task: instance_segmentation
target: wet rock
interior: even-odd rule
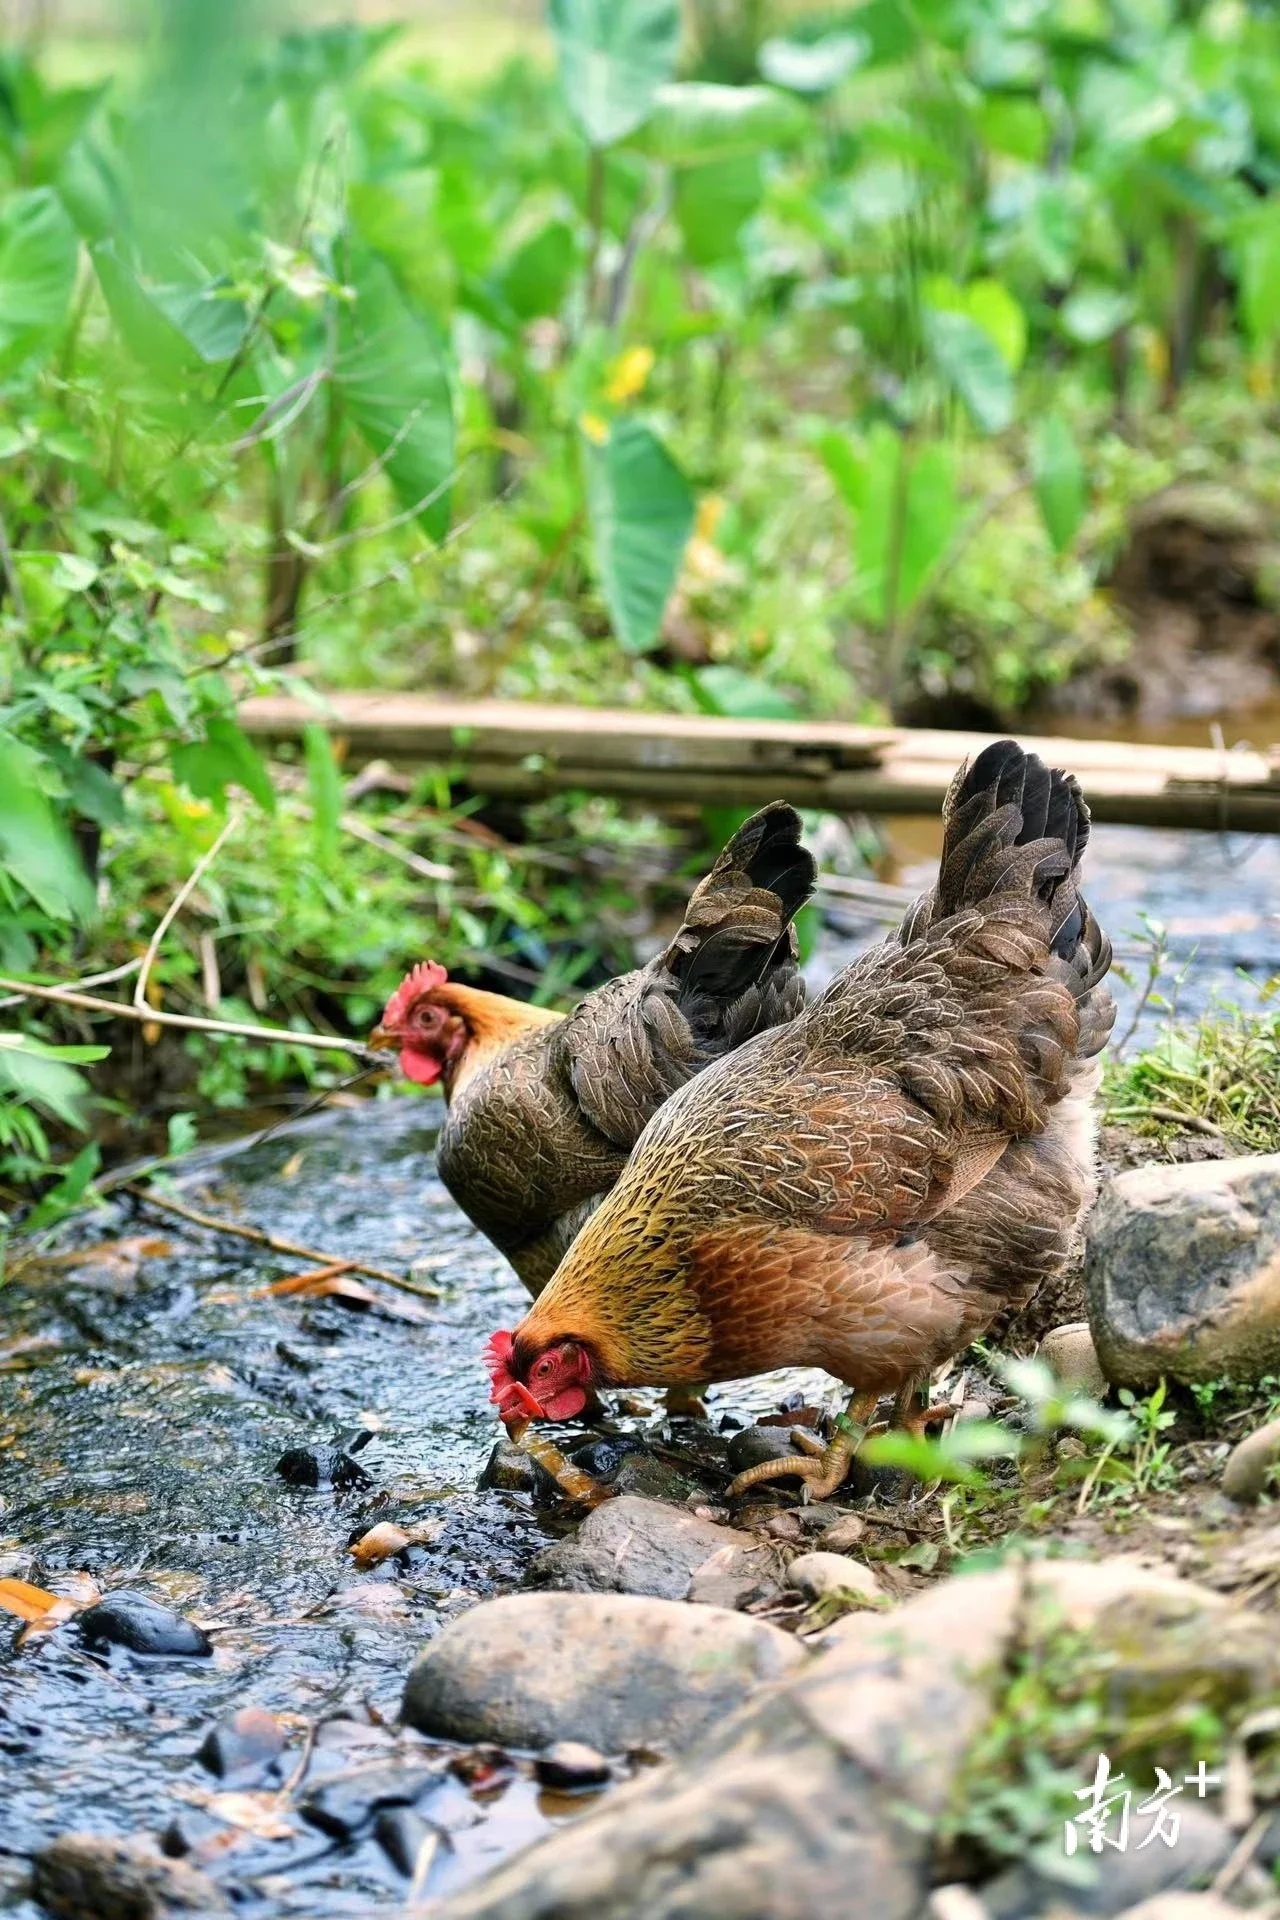
[[[806,1657],[794,1639],[773,1627],[742,1615],[637,1596],[574,1592],[517,1594],[483,1603],[446,1627],[427,1647],[408,1679],[402,1709],[404,1720],[429,1736],[544,1749],[560,1740],[582,1741],[610,1754],[640,1747],[678,1752],[762,1683],[793,1670]]]
[[[1137,1387],[1153,1384],[1162,1374],[1188,1383],[1228,1376],[1245,1382],[1280,1366],[1280,1154],[1132,1169],[1105,1186],[1090,1223],[1086,1255],[1089,1321],[1100,1361],[1109,1380]]]
[[[884,1597],[884,1590],[873,1571],[859,1561],[837,1553],[819,1551],[804,1554],[793,1560],[787,1570],[787,1584],[812,1602],[834,1593],[855,1595],[860,1600],[875,1602]]]
[[[581,1742],[567,1740],[554,1743],[534,1760],[535,1777],[545,1786],[565,1792],[599,1787],[609,1780],[611,1772],[609,1762],[596,1749]]]
[[[409,1807],[387,1807],[379,1811],[374,1823],[374,1836],[397,1870],[407,1878],[412,1878],[416,1871],[423,1845],[436,1837],[436,1831]]]
[[[820,1551],[836,1554],[847,1554],[861,1543],[866,1533],[866,1522],[860,1515],[846,1514],[833,1522],[819,1534],[817,1545]]]
[[[756,1465],[793,1455],[797,1450],[792,1440],[790,1427],[755,1425],[741,1430],[730,1438],[727,1450],[727,1464],[732,1474],[736,1475]]]
[[[478,1481],[480,1490],[502,1490],[523,1493],[531,1493],[535,1485],[536,1471],[532,1457],[521,1447],[511,1442],[499,1441],[495,1445]]]
[[[324,1476],[319,1456],[313,1449],[297,1447],[286,1449],[275,1462],[275,1472],[290,1485],[314,1489],[319,1487]]]
[[[774,1546],[763,1545],[742,1547],[729,1545],[718,1547],[694,1573],[687,1596],[693,1603],[736,1609],[777,1593],[780,1589],[784,1570],[783,1557]]]
[[[33,1859],[33,1891],[38,1902],[57,1920],[161,1920],[173,1913],[225,1914],[230,1911],[218,1887],[205,1874],[183,1862],[169,1859],[144,1842],[86,1833],[68,1833],[48,1844]]]
[[[601,1505],[585,1518],[575,1537],[555,1544],[537,1557],[528,1570],[525,1584],[574,1592],[629,1593],[673,1600],[684,1599],[689,1593],[694,1573],[721,1547],[750,1548],[756,1544],[749,1534],[702,1520],[686,1510],[625,1493]]]
[[[197,1759],[211,1772],[223,1779],[242,1781],[249,1776],[261,1777],[280,1755],[284,1746],[284,1733],[275,1719],[267,1710],[251,1706],[239,1710],[210,1729],[198,1750]]]
[[[1155,1904],[1150,1897],[1206,1883],[1227,1860],[1236,1841],[1229,1828],[1193,1798],[1188,1802],[1183,1794],[1172,1804],[1179,1817],[1177,1844],[1171,1848],[1160,1840],[1140,1846],[1150,1828],[1149,1818],[1133,1814],[1130,1843],[1126,1851],[1108,1850],[1104,1867],[1090,1884],[1071,1888],[1067,1899],[1072,1913],[1084,1916],[1119,1916],[1140,1902]],[[1063,1884],[1037,1872],[1033,1866],[1024,1863],[1002,1873],[983,1887],[981,1895],[992,1920],[1024,1920],[1025,1916],[1043,1914],[1064,1903]]]
[[[1039,1346],[1039,1357],[1050,1367],[1062,1385],[1098,1398],[1105,1392],[1108,1384],[1097,1355],[1088,1321],[1077,1321],[1058,1326],[1046,1333]]]
[[[574,1449],[569,1456],[574,1464],[597,1480],[608,1483],[616,1479],[626,1457],[647,1454],[643,1443],[628,1435],[594,1437]]]
[[[1223,1492],[1231,1499],[1241,1504],[1255,1504],[1267,1489],[1272,1474],[1280,1465],[1280,1418],[1267,1423],[1250,1434],[1233,1448],[1224,1469],[1221,1483]]]
[[[442,1784],[443,1774],[434,1768],[392,1765],[363,1767],[328,1778],[310,1791],[299,1801],[299,1812],[308,1823],[338,1839],[348,1839],[370,1824],[382,1809],[412,1807]]]
[[[117,1644],[139,1654],[174,1657],[211,1656],[213,1648],[209,1637],[193,1622],[146,1595],[119,1589],[76,1617],[81,1636],[91,1645]]]
[[[685,1920],[704,1914],[723,1920],[810,1920],[814,1914],[849,1912],[849,1888],[857,1888],[857,1909],[881,1920],[916,1920],[930,1895],[931,1825],[950,1803],[958,1768],[991,1717],[1011,1650],[1068,1625],[1088,1634],[1105,1651],[1127,1639],[1133,1621],[1116,1617],[1119,1604],[1146,1603],[1145,1632],[1155,1631],[1160,1607],[1181,1622],[1190,1611],[1221,1627],[1229,1612],[1219,1597],[1129,1560],[1054,1562],[947,1581],[914,1598],[888,1619],[874,1613],[851,1614],[824,1636],[821,1656],[712,1724],[683,1758],[630,1786],[469,1889],[441,1902],[435,1920]]]

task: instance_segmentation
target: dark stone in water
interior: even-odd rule
[[[322,1476],[321,1464],[317,1455],[310,1449],[298,1447],[287,1449],[276,1461],[275,1472],[289,1484],[313,1489],[320,1487]]]
[[[281,1753],[284,1746],[283,1732],[274,1717],[263,1709],[251,1706],[242,1709],[209,1729],[196,1757],[211,1772],[224,1779],[242,1779],[247,1775],[262,1776]]]
[[[497,1441],[478,1480],[479,1490],[500,1490],[527,1493],[533,1492],[536,1478],[536,1470],[531,1456],[517,1445],[507,1441]]]
[[[146,1595],[120,1589],[78,1615],[77,1621],[82,1637],[92,1645],[114,1643],[141,1654],[172,1657],[211,1656],[213,1648],[208,1636],[194,1623]]]
[[[415,1873],[423,1845],[436,1831],[408,1807],[387,1807],[378,1812],[374,1825],[374,1836],[399,1872],[410,1879]]]
[[[343,1447],[338,1447],[331,1453],[328,1465],[328,1477],[335,1491],[364,1490],[373,1484],[372,1475]]]
[[[429,1768],[388,1766],[362,1769],[330,1778],[310,1791],[299,1804],[299,1812],[308,1823],[336,1838],[346,1840],[368,1825],[381,1809],[409,1807],[442,1784],[442,1773]]]
[[[535,1775],[542,1785],[564,1791],[584,1790],[601,1786],[609,1780],[611,1770],[608,1760],[594,1748],[582,1742],[567,1740],[554,1743],[534,1760]]]
[[[627,1434],[607,1437],[593,1437],[574,1449],[569,1456],[574,1464],[597,1480],[609,1482],[618,1474],[627,1455],[644,1454],[647,1450],[642,1442]]]

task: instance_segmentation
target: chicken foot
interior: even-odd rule
[[[761,1463],[737,1475],[727,1490],[727,1497],[735,1499],[754,1485],[778,1478],[797,1476],[805,1482],[804,1497],[808,1500],[825,1500],[844,1483],[863,1440],[871,1433],[894,1427],[920,1435],[927,1426],[955,1415],[956,1407],[949,1403],[920,1406],[918,1381],[910,1379],[896,1395],[891,1420],[874,1427],[870,1425],[880,1399],[878,1392],[854,1393],[845,1411],[836,1418],[834,1435],[827,1446],[803,1429],[793,1429],[792,1440],[802,1450],[799,1454]]]

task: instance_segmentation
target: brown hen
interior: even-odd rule
[[[458,1204],[509,1260],[535,1297],[593,1208],[614,1183],[643,1127],[668,1097],[693,1077],[764,1029],[794,1018],[805,1001],[792,919],[813,891],[815,868],[794,809],[779,801],[757,813],[737,831],[691,897],[681,926],[669,945],[644,967],[599,987],[564,1016],[447,980],[444,969],[429,961],[413,971],[389,1003],[373,1043],[399,1048],[402,1071],[423,1084],[439,1079],[449,1105],[436,1153],[439,1174]]]
[[[801,1474],[823,1496],[839,1485],[880,1395],[897,1395],[899,1418],[909,1418],[918,1382],[1064,1266],[1094,1188],[1092,1095],[1115,1008],[1103,984],[1111,949],[1076,887],[1089,816],[1076,782],[1004,740],[959,772],[948,797],[940,877],[893,938],[863,955],[792,1023],[762,1035],[675,1095],[647,1127],[625,1172],[515,1333],[496,1335],[488,1354],[497,1403],[509,1425],[573,1414],[592,1387],[720,1380],[786,1367],[821,1366],[855,1390],[830,1447],[740,1475],[734,1490],[779,1473]]]

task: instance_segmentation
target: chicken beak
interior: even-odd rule
[[[400,1045],[399,1037],[381,1025],[377,1025],[369,1036],[366,1044],[371,1051],[393,1051]]]
[[[509,1441],[514,1444],[518,1444],[532,1424],[528,1416],[521,1413],[505,1418],[503,1422]]]

